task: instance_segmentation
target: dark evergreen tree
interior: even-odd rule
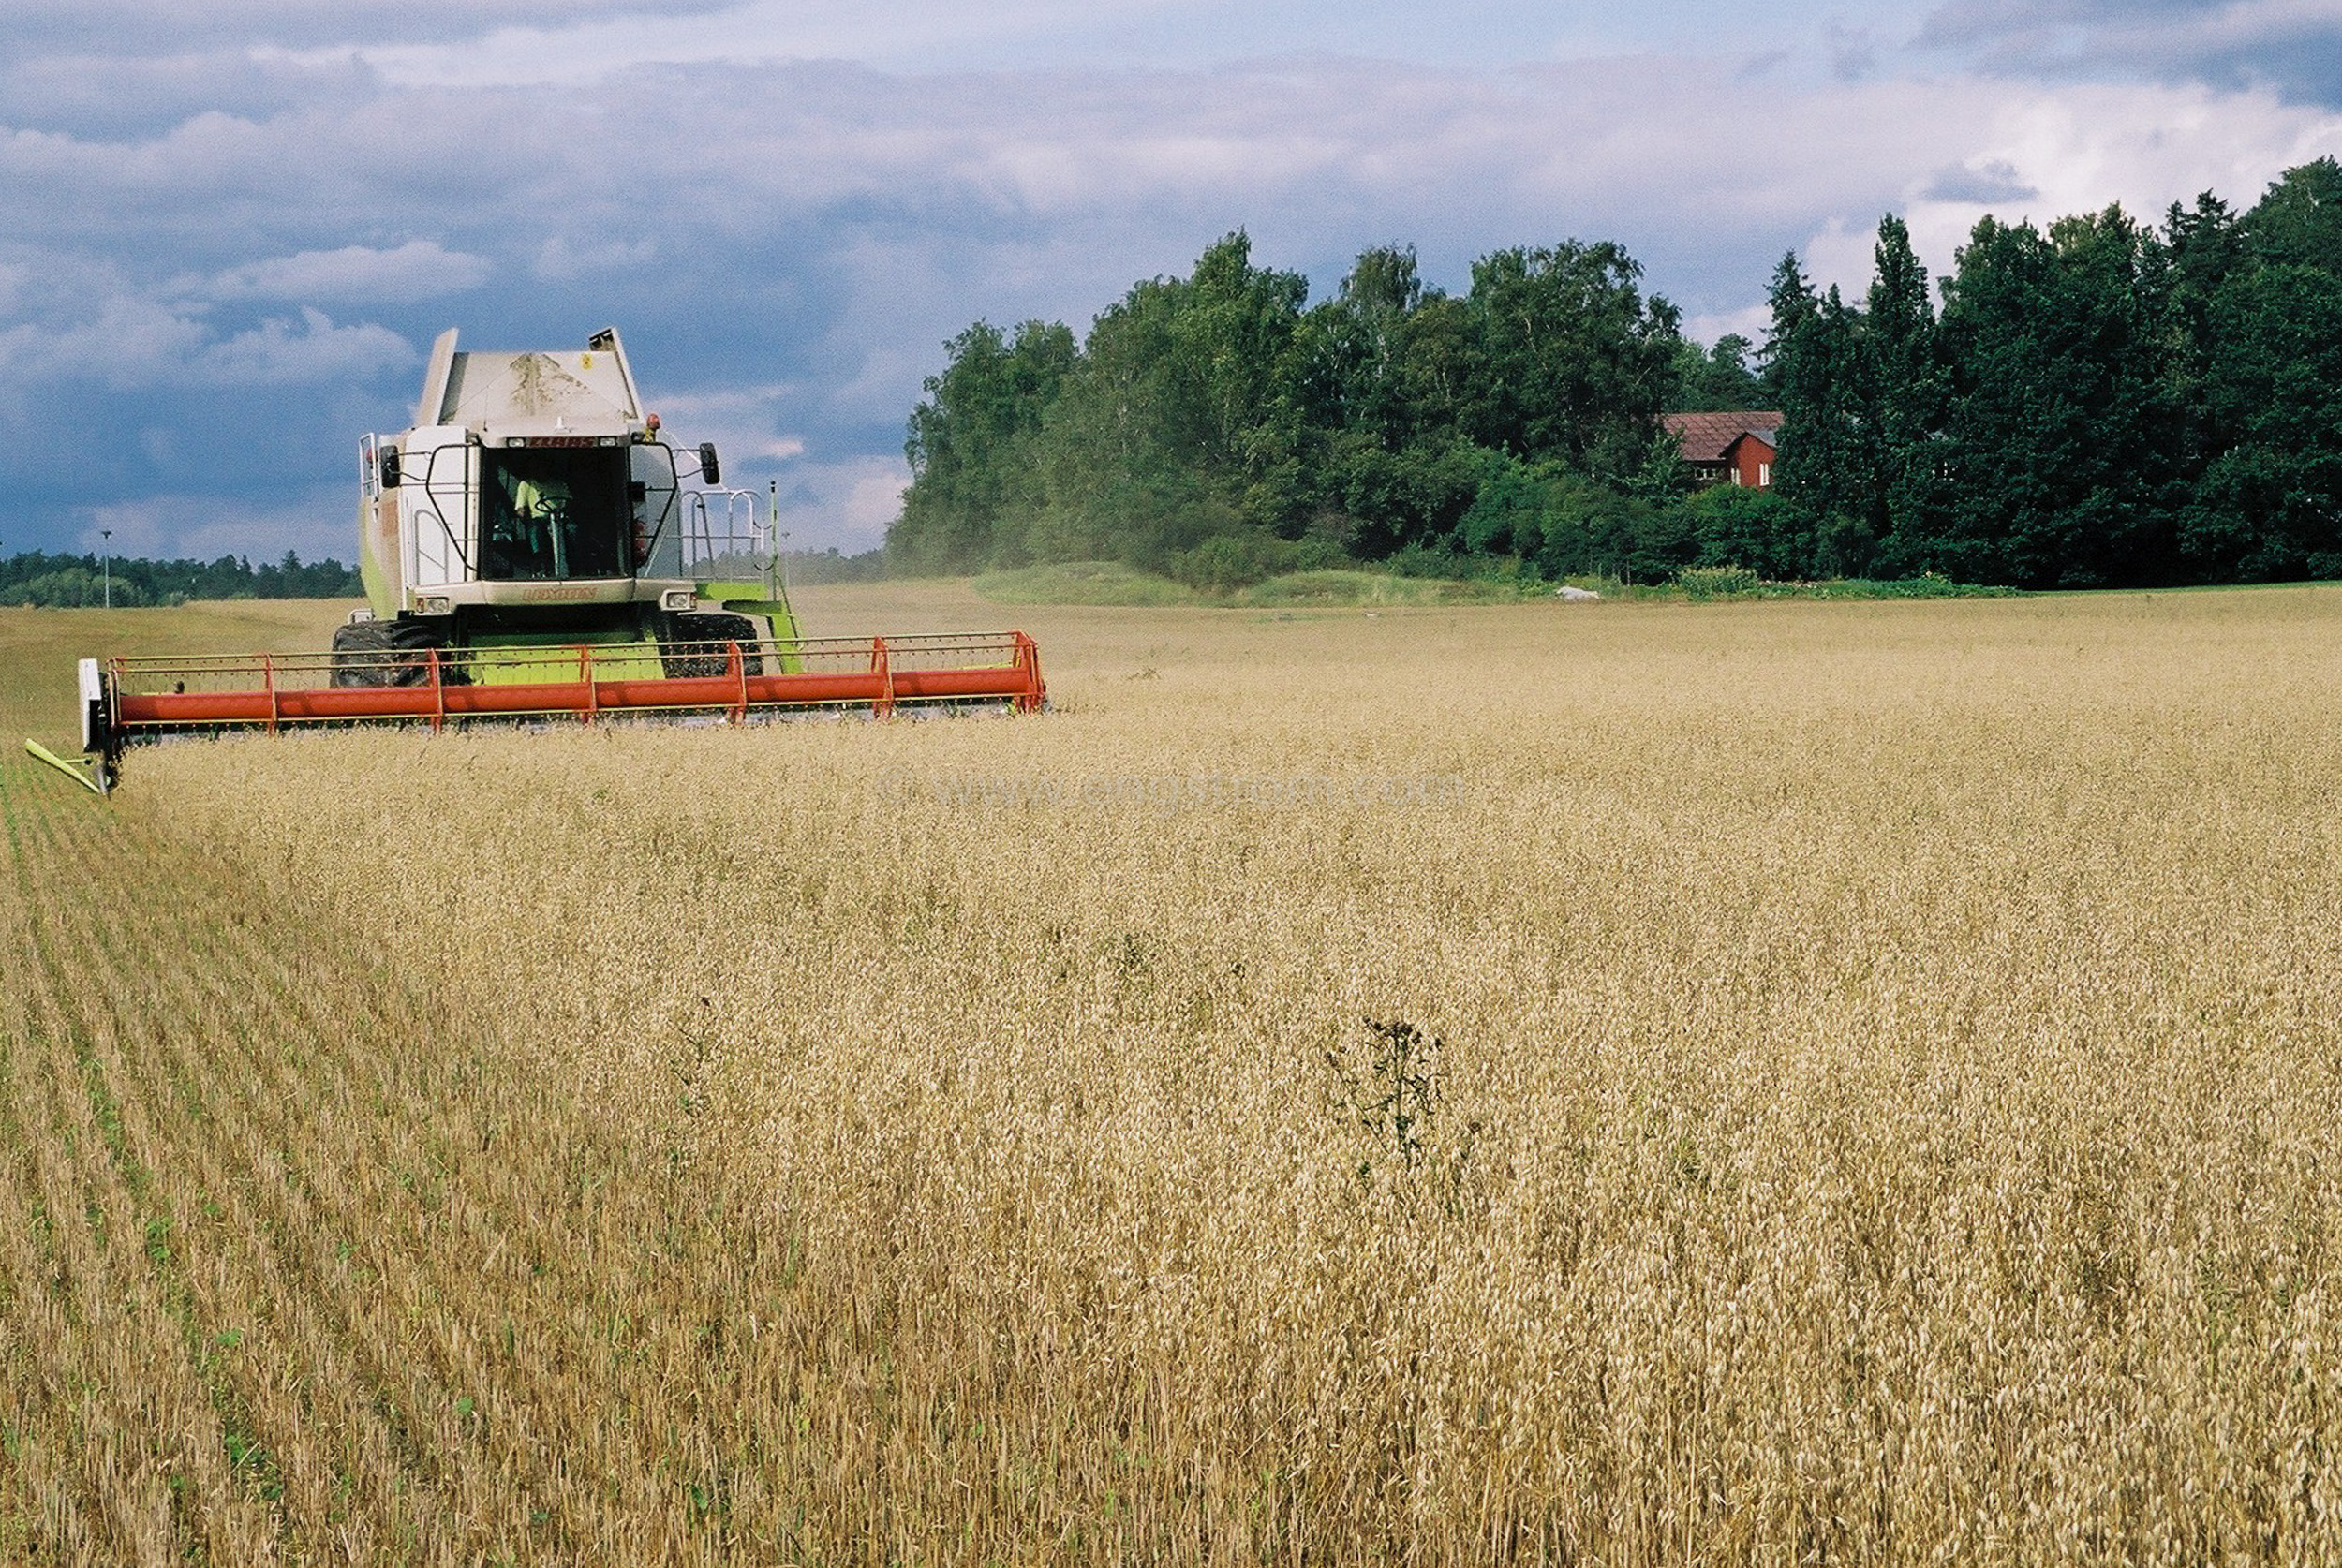
[[[1845,305],[1835,287],[1817,298],[1791,254],[1776,267],[1771,292],[1772,325],[1767,347],[1765,377],[1783,414],[1774,486],[1799,515],[1802,526],[1832,542],[1832,555],[1851,567],[1867,560],[1879,505],[1875,380],[1866,361],[1860,312]]]
[[[2169,581],[2175,570],[2168,494],[2169,437],[2165,341],[2160,326],[2161,255],[2153,236],[2111,207],[2094,216],[2061,219],[2046,236],[2030,226],[1980,219],[1949,285],[1941,330],[1954,372],[1947,425],[1948,515],[1943,563],[1955,576],[2043,587]]]
[[[2242,219],[2215,225],[2226,211],[2206,196],[2191,224],[2173,214],[2174,309],[2185,333],[2188,430],[2201,463],[2180,521],[2180,545],[2190,572],[2212,581],[2342,576],[2342,167],[2322,159],[2287,172]]]
[[[2287,264],[2257,269],[2222,288],[2210,315],[2212,352],[2205,382],[2205,408],[2218,451],[2198,483],[2185,517],[2183,537],[2191,568],[2215,581],[2342,577],[2342,278],[2316,267]]]
[[[1705,352],[1689,341],[1679,344],[1676,369],[1679,389],[1668,401],[1672,409],[1682,411],[1754,410],[1768,407],[1766,390],[1747,362],[1754,346],[1745,336],[1727,333]]]
[[[2172,436],[2170,458],[2172,483],[2183,509],[2179,545],[2183,571],[2199,574],[2212,570],[2212,559],[2233,554],[2225,546],[2188,537],[2201,518],[2190,493],[2232,436],[2216,429],[2208,399],[2215,341],[2212,321],[2215,303],[2231,280],[2254,263],[2242,227],[2226,203],[2207,191],[2199,196],[2192,211],[2172,203],[2164,225],[2166,335]]]
[[[1942,464],[1946,382],[1936,343],[1936,327],[1927,273],[1912,249],[1906,225],[1891,213],[1881,219],[1875,249],[1875,270],[1863,314],[1867,371],[1872,378],[1875,418],[1874,490],[1865,521],[1891,574],[1918,571],[1933,559],[1941,531],[1939,469]]]

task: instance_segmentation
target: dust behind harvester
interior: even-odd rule
[[[735,721],[790,710],[994,704],[1034,711],[1045,700],[1036,645],[1021,632],[817,640],[799,637],[780,577],[772,497],[723,487],[713,445],[677,451],[642,406],[617,332],[601,331],[581,351],[459,351],[452,328],[435,343],[413,427],[392,438],[369,434],[360,444],[358,533],[367,604],[336,631],[329,653],[83,660],[80,673],[83,740],[100,790],[111,783],[125,747],[168,734],[324,724],[702,716]]]

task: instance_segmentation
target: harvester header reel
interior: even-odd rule
[[[872,638],[808,638],[455,648],[383,644],[331,654],[270,654],[82,659],[80,668],[83,750],[95,760],[90,777],[31,742],[27,748],[101,793],[112,787],[126,749],[172,737],[371,724],[444,727],[482,724],[703,719],[734,724],[832,712],[883,717],[907,710],[1038,712],[1046,702],[1036,643],[1022,631]]]

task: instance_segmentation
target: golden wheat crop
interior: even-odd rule
[[[1520,607],[1307,613],[1031,610],[1059,710],[1042,718],[446,734],[332,733],[141,751],[111,805],[15,762],[0,765],[12,875],[0,881],[1,1550],[31,1561],[889,1562],[2236,1561],[2342,1558],[2342,590],[1919,604]],[[54,737],[75,654],[170,639],[318,641],[322,609],[0,617],[6,717]],[[808,594],[817,630],[916,629],[1001,618],[951,587]]]

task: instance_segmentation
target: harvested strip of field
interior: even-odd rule
[[[15,871],[0,904],[7,1084],[7,1521],[19,1555],[683,1561],[1667,1561],[1756,1555],[1992,1561],[2301,1556],[2329,1535],[2337,1497],[2336,1184],[2341,598],[2324,591],[1929,605],[1513,608],[1316,615],[1063,611],[1038,626],[1060,712],[1042,719],[447,736],[337,734],[141,752],[110,808],[19,767],[0,771]],[[939,590],[867,589],[815,598],[812,615],[923,627],[970,611]]]

